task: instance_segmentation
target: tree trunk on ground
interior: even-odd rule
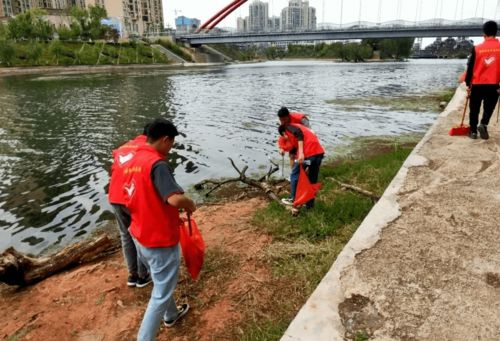
[[[0,282],[12,285],[25,286],[37,282],[65,269],[86,262],[88,262],[106,254],[105,251],[115,250],[119,245],[119,241],[111,239],[108,235],[104,234],[90,240],[86,240],[66,247],[59,252],[48,257],[35,258],[27,256],[17,251],[12,247],[8,249],[0,255]]]

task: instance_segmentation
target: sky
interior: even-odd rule
[[[316,7],[317,23],[347,23],[359,21],[383,22],[398,19],[413,21],[417,21],[435,18],[452,19],[458,19],[476,17],[482,17],[490,19],[498,19],[500,15],[500,0],[346,0],[309,0],[310,6]],[[192,18],[200,19],[202,23],[209,19],[214,14],[231,2],[231,0],[163,0],[165,27],[174,27],[174,17],[182,15]],[[254,0],[250,0],[240,8],[235,11],[218,25],[218,27],[236,27],[236,18],[248,16],[248,4]],[[288,5],[288,0],[262,0],[269,3],[269,14],[279,16],[282,9]]]

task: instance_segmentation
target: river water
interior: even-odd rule
[[[277,110],[283,105],[309,114],[314,129],[330,155],[335,154],[335,146],[353,137],[379,135],[396,135],[424,132],[436,118],[437,111],[391,110],[384,106],[361,105],[353,109],[329,102],[333,100],[365,99],[371,97],[417,96],[456,86],[457,75],[464,69],[464,60],[420,60],[401,63],[378,63],[360,64],[306,61],[272,62],[214,67],[210,68],[81,75],[58,75],[16,76],[0,78],[0,251],[12,245],[20,251],[37,254],[49,248],[65,245],[90,233],[113,219],[106,198],[112,149],[139,134],[147,121],[160,116],[172,120],[181,132],[171,158],[177,181],[185,188],[203,179],[236,175],[227,158],[232,157],[238,165],[249,165],[249,173],[261,171],[269,165],[268,158],[279,159],[275,145],[277,133]]]

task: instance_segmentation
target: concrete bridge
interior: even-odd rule
[[[343,40],[376,38],[402,38],[409,37],[413,38],[428,37],[461,37],[482,36],[482,24],[475,24],[427,25],[403,26],[396,25],[392,26],[376,25],[369,27],[352,26],[347,28],[306,31],[272,32],[240,33],[209,33],[179,34],[175,36],[177,40],[194,46],[206,44],[237,44],[252,43],[275,42],[292,42],[315,41]]]

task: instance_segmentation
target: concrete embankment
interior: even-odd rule
[[[450,127],[458,124],[465,104],[465,92],[463,86],[458,88],[450,103],[408,158],[379,201],[365,219],[324,278],[288,328],[281,340],[342,340],[349,339],[392,340],[500,340],[500,222],[500,131],[496,111],[489,124],[490,140],[472,140],[465,136],[448,136]]]

